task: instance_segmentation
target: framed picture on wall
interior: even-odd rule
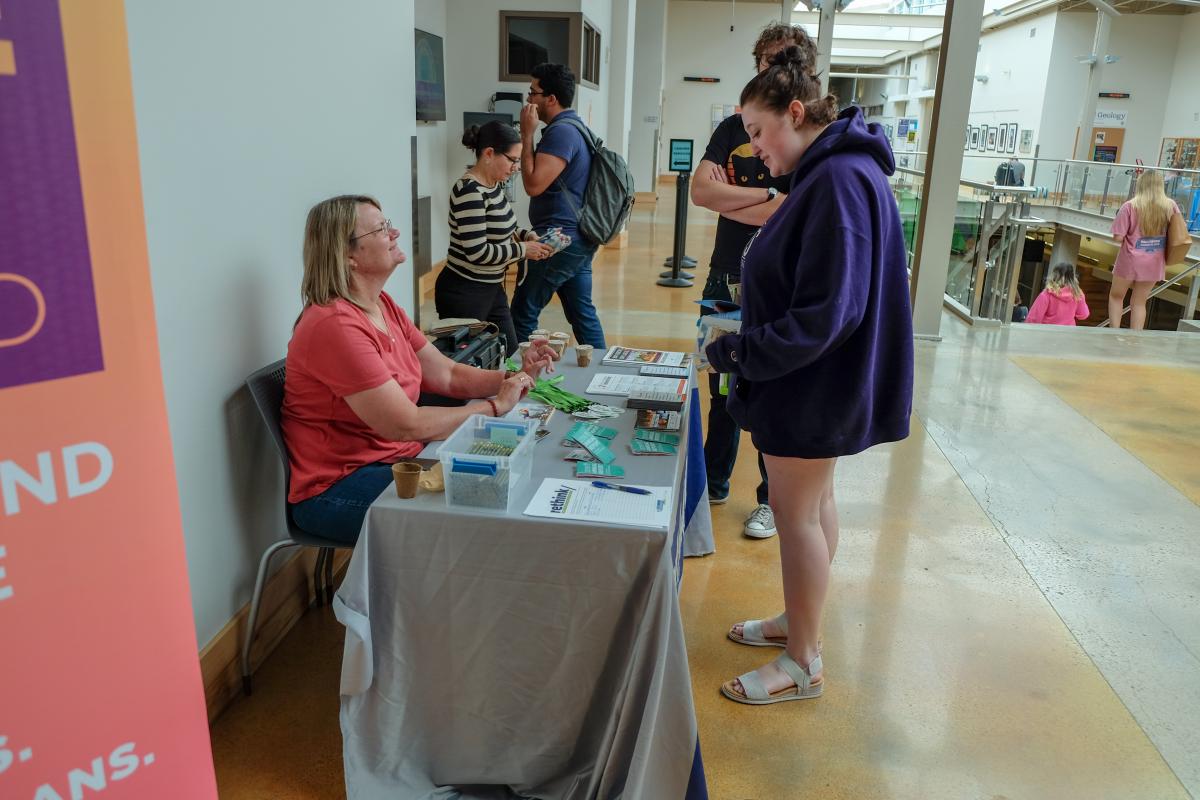
[[[997,149],[998,133],[998,127],[987,127],[987,151],[994,151]]]
[[[1007,144],[1007,153],[1015,153],[1017,149],[1018,129],[1018,125],[1015,123],[1009,123],[1009,134]]]
[[[1028,154],[1032,152],[1033,140],[1033,131],[1030,129],[1025,129],[1020,132],[1020,152],[1024,154]]]
[[[970,139],[969,146],[971,150],[979,150],[980,136],[981,130],[979,126],[974,126],[970,128]]]
[[[971,126],[967,125],[965,129],[964,150],[968,148],[970,144],[971,132]]]
[[[1008,135],[1008,124],[1000,124],[998,128],[997,149],[998,152],[1005,152],[1007,147]]]

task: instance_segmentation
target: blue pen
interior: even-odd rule
[[[653,493],[647,490],[635,487],[617,485],[600,481],[592,481],[591,485],[597,488],[618,490],[641,495],[649,495]]]

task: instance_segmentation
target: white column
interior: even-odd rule
[[[1066,230],[1062,228],[1058,228],[1055,233],[1052,244],[1050,258],[1051,265],[1063,262],[1077,264],[1081,243],[1081,236],[1077,233]],[[1033,287],[1039,290],[1040,287]]]
[[[631,109],[632,120],[628,161],[638,193],[656,192],[658,165],[657,135],[661,127],[661,115],[665,69],[666,44],[667,0],[638,0],[634,40],[633,83],[638,89],[633,94]]]
[[[1074,158],[1078,160],[1091,160],[1092,152],[1093,127],[1101,82],[1105,56],[1107,55],[1111,28],[1111,16],[1103,11],[1097,11],[1096,27],[1091,57],[1093,61],[1089,67],[1089,79],[1084,98],[1078,129],[1078,136],[1075,147]]]
[[[961,140],[968,118],[985,0],[948,0],[945,15],[935,88],[935,97],[928,138],[929,142],[922,202],[916,235],[912,280],[914,334],[935,339],[939,336],[940,324],[963,158]]]
[[[818,53],[817,69],[821,79],[822,93],[828,93],[830,82],[829,75],[831,64],[834,29],[834,17],[837,4],[837,0],[820,0],[819,11],[820,15],[819,20],[817,49]]]
[[[633,85],[635,48],[635,14],[638,0],[612,0],[612,28],[606,47],[610,56],[609,79],[609,104],[608,129],[605,135],[607,146],[629,160],[630,131],[632,122]]]

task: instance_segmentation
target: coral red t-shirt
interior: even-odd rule
[[[288,345],[282,427],[290,458],[291,476],[288,499],[293,504],[317,495],[361,466],[378,462],[392,462],[417,455],[424,446],[419,442],[392,441],[378,435],[351,410],[344,397],[395,381],[415,404],[421,391],[422,371],[416,352],[427,344],[426,338],[385,292],[379,296],[390,336],[379,330],[355,304],[339,299],[325,306],[310,306],[304,310]]]

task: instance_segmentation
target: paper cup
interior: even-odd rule
[[[398,497],[406,499],[414,497],[417,491],[418,483],[421,473],[421,466],[414,462],[399,462],[391,466]]]
[[[567,344],[565,340],[559,339],[550,339],[548,343],[551,348],[554,352],[554,359],[559,360],[562,358]]]
[[[570,335],[564,332],[555,332],[551,333],[549,337],[551,341],[558,340],[562,340],[569,343],[570,339]]]
[[[575,345],[575,350],[577,365],[581,367],[588,367],[593,353],[593,346],[583,344]]]
[[[550,331],[546,329],[537,329],[532,332],[530,336],[530,342],[539,339],[550,339]]]
[[[519,343],[518,347],[517,357],[523,364],[526,353],[532,345],[532,343],[527,341]]]

